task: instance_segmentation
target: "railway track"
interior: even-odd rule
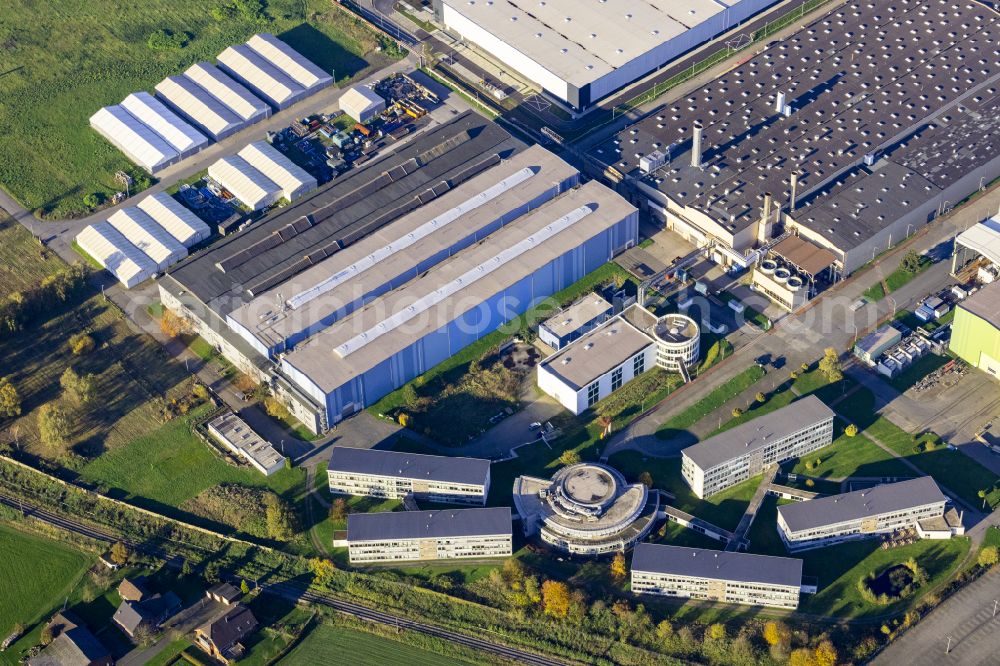
[[[568,662],[540,655],[425,623],[398,616],[323,594],[289,582],[280,582],[260,586],[267,592],[294,601],[302,601],[322,605],[344,614],[360,619],[402,629],[408,629],[511,660],[517,663],[535,666],[565,666]],[[36,506],[0,492],[0,503],[54,526],[67,531],[108,543],[122,541],[132,548],[169,561],[172,555],[161,549],[127,541],[117,536]]]

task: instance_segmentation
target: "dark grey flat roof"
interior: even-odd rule
[[[819,422],[833,418],[834,412],[818,398],[814,395],[809,395],[778,410],[746,422],[687,448],[681,451],[705,471],[753,450],[761,448],[771,441],[783,438]]]
[[[371,449],[364,449],[344,447],[333,447],[328,465],[328,470],[381,476],[430,480],[466,484],[485,485],[490,469],[490,461],[486,459],[417,454]]]
[[[508,507],[430,511],[408,511],[356,514],[348,515],[348,542],[378,541],[389,539],[408,539],[503,535],[512,535],[511,511]]]
[[[636,571],[686,576],[710,579],[800,587],[802,580],[802,561],[798,559],[772,556],[645,543],[640,543],[635,548],[631,567],[632,573]]]
[[[168,272],[176,281],[219,314],[224,315],[251,298],[248,289],[258,293],[273,287],[344,247],[467,179],[496,162],[522,150],[525,146],[500,127],[472,112],[465,112],[447,123],[432,128],[383,159],[347,173],[291,206],[287,206],[180,263]],[[309,219],[312,225],[302,223],[303,218]]]
[[[1000,114],[994,113],[999,97],[993,81],[1000,68],[995,49],[1000,36],[1000,20],[987,3],[939,3],[917,0],[891,5],[856,0],[829,12],[788,37],[756,52],[750,59],[590,149],[591,157],[625,175],[630,174],[682,204],[699,210],[735,234],[760,218],[762,196],[769,191],[788,210],[791,172],[799,172],[795,219],[842,249],[854,248],[904,214],[995,157],[1000,149]],[[669,156],[670,162],[650,176],[638,171],[639,159],[656,151]],[[691,167],[692,127],[698,122],[704,125],[702,169]],[[863,157],[871,152],[884,157],[872,169],[863,165]],[[779,92],[793,111],[788,118],[776,109]]]
[[[881,485],[868,489],[779,506],[778,512],[790,530],[796,532],[907,509],[948,500],[931,477],[927,476],[906,481]]]
[[[981,288],[978,292],[960,303],[959,307],[991,324],[995,327],[1000,328],[1000,283],[994,282]]]

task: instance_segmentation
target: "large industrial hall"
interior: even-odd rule
[[[495,124],[468,112],[428,132],[377,163],[351,173],[169,271],[159,284],[163,304],[195,322],[198,331],[240,368],[272,386],[299,419],[317,432],[377,400],[606,262],[638,240],[637,209],[596,181],[580,185],[578,171],[541,147],[527,148]]]
[[[698,246],[709,249],[718,263],[743,269],[765,255],[769,247],[789,232],[834,254],[826,276],[832,281],[852,272],[1000,175],[1000,117],[994,112],[1000,102],[1000,16],[980,3],[946,5],[930,1],[904,0],[895,4],[856,2],[835,9],[694,92],[665,106],[589,151],[596,172],[611,181],[631,184],[637,199],[664,224]]]
[[[669,63],[681,55],[723,33],[771,5],[776,0],[605,0],[586,2],[575,0],[549,0],[545,2],[474,0],[435,0],[436,15],[449,31],[456,33],[522,74],[554,97],[577,109],[584,109],[624,86]]]

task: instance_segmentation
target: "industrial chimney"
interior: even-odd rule
[[[764,200],[761,218],[758,222],[757,231],[757,242],[762,245],[766,243],[770,235],[770,222],[773,196],[769,191],[764,194]]]
[[[691,166],[700,169],[702,165],[702,135],[703,129],[701,125],[696,123],[693,128],[692,150],[691,157]]]
[[[765,223],[769,221],[771,214],[772,204],[773,198],[771,192],[765,192],[764,197],[763,209],[762,218],[765,222]]]
[[[793,172],[790,177],[790,189],[791,187],[789,207],[790,205],[789,213],[791,213],[795,210],[796,204],[797,189],[798,177],[797,172]]]
[[[786,97],[785,93],[779,91],[777,94],[775,108],[776,113],[782,114],[784,110]]]

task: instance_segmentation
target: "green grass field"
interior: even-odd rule
[[[226,47],[244,41],[257,31],[273,32],[326,71],[336,70],[338,80],[365,74],[392,61],[379,47],[378,35],[361,21],[322,0],[268,0],[262,18],[251,18],[238,14],[218,21],[210,10],[223,3],[205,3],[194,0],[150,0],[140,3],[123,3],[106,0],[67,2],[63,0],[10,0],[3,5],[3,21],[0,25],[0,100],[0,184],[28,208],[58,218],[86,213],[83,196],[94,191],[108,196],[119,189],[112,176],[119,168],[139,172],[126,158],[89,127],[88,118],[102,106],[119,103],[128,93],[150,89],[166,76],[178,74],[195,62],[212,59]],[[151,34],[162,28],[187,37],[186,46],[171,50],[153,50],[146,44]]]
[[[656,436],[662,439],[671,439],[677,432],[690,427],[732,398],[756,383],[766,374],[764,370],[755,365],[744,370],[729,381],[715,389],[699,401],[674,416],[664,423],[657,431]]]
[[[831,444],[808,455],[807,459],[799,459],[790,471],[794,473],[823,478],[841,479],[850,476],[883,477],[905,477],[914,476],[914,472],[900,461],[884,451],[861,433],[852,438],[842,434]],[[807,468],[807,462],[821,460],[820,464],[811,470]]]
[[[59,605],[70,593],[95,558],[56,541],[22,532],[0,523],[0,636],[6,637],[16,624],[20,623],[28,628],[50,610]]]
[[[44,248],[32,237],[31,233],[0,209],[0,300],[15,291],[19,291],[38,284],[45,277],[54,273],[65,266],[64,262],[52,252]]]
[[[405,664],[409,666],[468,666],[469,662],[446,656],[417,647],[360,631],[322,624],[313,629],[294,650],[278,663],[282,666],[311,665],[331,659],[338,655],[350,655],[350,661],[355,666],[383,666],[387,664]]]

